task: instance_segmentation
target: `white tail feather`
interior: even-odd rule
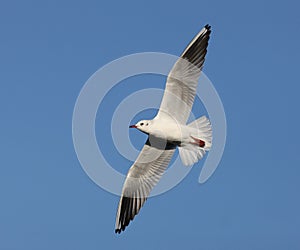
[[[200,160],[211,147],[212,143],[212,132],[211,125],[208,119],[204,116],[203,116],[189,124],[188,123],[188,127],[192,128],[191,133],[191,141],[190,143],[186,143],[178,147],[180,156],[183,164],[186,166],[189,166],[194,164]],[[201,146],[197,144],[198,140],[204,142],[204,146]]]

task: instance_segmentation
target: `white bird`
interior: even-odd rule
[[[123,187],[116,218],[115,233],[121,233],[140,210],[152,189],[157,183],[169,164],[175,150],[178,147],[181,160],[183,164],[187,166],[192,165],[201,159],[211,146],[212,140],[212,130],[209,120],[204,116],[189,124],[186,124],[191,111],[195,96],[199,78],[204,62],[207,51],[208,42],[211,31],[209,25],[206,25],[195,37],[190,43],[181,55],[173,67],[168,76],[165,90],[161,105],[157,115],[153,120],[143,120],[129,127],[135,128],[147,134],[148,138],[136,161],[129,170]]]

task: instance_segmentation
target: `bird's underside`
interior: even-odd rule
[[[154,137],[150,133],[148,138],[137,159],[129,170],[124,183],[116,217],[115,232],[120,233],[123,231],[139,212],[153,188],[158,182],[168,166],[176,148],[178,147],[181,159],[185,165],[190,165],[196,162],[203,157],[205,150],[209,150],[211,143],[211,129],[208,119],[201,117],[194,122],[188,125],[191,130],[200,131],[199,133],[193,134],[190,138],[191,142],[186,146],[182,145],[182,141],[168,141]],[[167,79],[166,88],[158,114],[155,119],[160,120],[166,119],[165,113],[181,124],[185,125],[189,116],[194,100],[199,77],[203,66],[207,50],[208,42],[211,31],[209,25],[206,25],[195,37],[187,47],[173,67]],[[182,66],[180,59],[188,63]]]

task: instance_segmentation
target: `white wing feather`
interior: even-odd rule
[[[175,151],[175,147],[169,147],[167,144],[167,148],[159,146],[158,147],[150,146],[149,139],[146,144],[145,144],[136,161],[130,168],[125,181],[122,192],[118,208],[116,220],[115,231],[116,233],[120,233],[138,213],[141,208],[149,195],[149,194],[152,189],[157,183],[163,174],[167,167]]]
[[[167,79],[165,91],[159,111],[155,119],[163,119],[170,118],[182,124],[186,124],[194,101],[199,78],[204,62],[207,51],[208,42],[210,33],[211,33],[210,26],[206,25],[196,36],[187,47],[173,67]]]

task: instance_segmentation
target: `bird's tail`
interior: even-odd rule
[[[190,141],[178,147],[180,156],[183,164],[186,166],[188,166],[192,165],[200,160],[211,147],[212,143],[212,131],[210,121],[204,116],[203,116],[189,124],[188,123],[188,127],[191,129],[190,136]]]

